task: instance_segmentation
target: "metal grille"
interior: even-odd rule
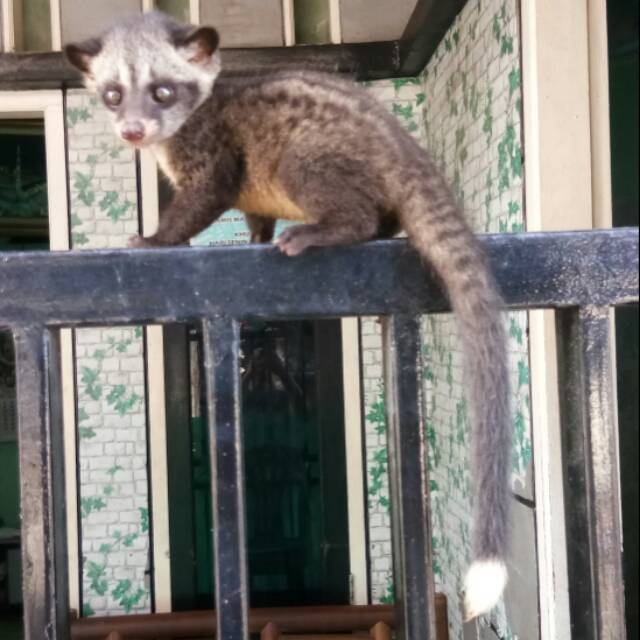
[[[66,566],[63,461],[57,328],[71,326],[185,322],[202,323],[211,443],[212,484],[218,637],[228,640],[248,640],[248,592],[245,546],[239,364],[239,320],[247,318],[331,317],[365,315],[384,315],[384,354],[388,400],[390,480],[392,497],[396,612],[400,638],[415,640],[435,639],[434,594],[430,542],[429,497],[425,466],[426,448],[420,413],[419,315],[449,310],[446,299],[436,283],[428,278],[418,256],[401,240],[316,250],[291,260],[272,248],[260,246],[170,250],[0,254],[0,326],[12,331],[16,347],[26,640],[69,638]],[[638,301],[638,229],[612,231],[484,236],[484,241],[508,308],[556,308],[560,369],[571,619],[574,638],[625,638],[615,426],[613,419],[608,307]]]

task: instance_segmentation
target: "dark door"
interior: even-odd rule
[[[349,603],[349,555],[342,385],[340,324],[337,320],[311,321],[246,323],[242,330],[242,352],[243,416],[247,517],[247,535],[251,601],[252,606]],[[198,332],[184,328],[169,328],[165,339],[167,390],[169,490],[173,604],[175,610],[212,606],[213,598],[211,539],[211,520],[205,413],[201,400],[203,391]]]

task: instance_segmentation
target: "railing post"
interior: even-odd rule
[[[621,640],[625,639],[624,600],[622,569],[617,428],[613,417],[613,390],[611,376],[611,349],[609,309],[605,307],[587,307],[557,311],[559,378],[561,406],[562,435],[570,610],[572,637],[582,640]]]
[[[43,327],[29,327],[15,332],[18,415],[22,564],[22,576],[25,640],[66,640],[68,636],[68,593],[64,488],[64,466],[62,430],[59,418],[60,403],[58,381],[58,355],[56,342]]]
[[[431,536],[425,435],[422,421],[421,386],[420,317],[397,315],[383,319],[385,386],[387,401],[389,472],[392,524],[394,580],[398,630],[404,640],[435,640],[435,592],[432,569]]]
[[[225,317],[215,317],[203,321],[210,443],[213,520],[214,528],[213,537],[215,572],[217,624],[217,637],[226,640],[248,640],[248,589],[245,537],[244,489],[242,453],[241,406],[241,392],[239,363],[240,331],[238,321]]]

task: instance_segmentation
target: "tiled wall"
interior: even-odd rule
[[[392,554],[390,510],[386,439],[386,412],[382,374],[382,340],[379,321],[375,318],[365,318],[361,320],[362,369],[362,383],[365,423],[366,475],[370,569],[369,579],[371,587],[372,599],[374,603],[389,603],[393,601]]]
[[[479,232],[508,232],[524,230],[519,25],[518,2],[514,0],[470,0],[455,21],[423,73],[425,140],[464,206],[465,212],[473,228]],[[450,318],[433,316],[423,320],[427,434],[430,447],[430,477],[433,488],[432,503],[438,583],[452,604],[450,618],[455,637],[461,637],[461,610],[457,607],[462,589],[462,579],[470,555],[471,499],[473,488],[469,465],[469,417],[463,393],[462,356],[459,349],[455,326]],[[521,490],[526,481],[531,462],[529,371],[526,313],[504,314],[508,332],[513,404],[513,423],[515,446],[512,471],[514,488]],[[510,634],[503,610],[494,615],[493,624],[505,638]]]
[[[511,232],[524,230],[518,2],[514,0],[470,0],[446,35],[421,77],[415,80],[371,83],[368,88],[422,141],[453,186],[472,228],[478,232]],[[460,605],[463,577],[470,555],[472,481],[469,468],[470,426],[464,391],[462,360],[453,319],[448,316],[430,316],[423,319],[423,346],[426,434],[430,451],[429,464],[434,524],[434,566],[438,589],[448,595],[452,638],[462,638],[463,630]],[[381,376],[379,327],[372,319],[362,322],[369,514],[372,564],[372,592],[376,601],[384,601],[392,592],[393,579],[390,569],[382,570],[381,550],[390,548],[384,414],[384,396]],[[509,351],[513,396],[513,421],[516,446],[513,461],[513,489],[530,495],[531,455],[527,321],[525,313],[504,314],[509,336]],[[512,635],[503,604],[489,620],[504,638]],[[525,519],[529,529],[533,519]]]
[[[144,577],[149,563],[147,460],[143,342],[141,328],[93,328],[76,331],[77,408],[81,538],[82,542],[82,602],[85,615],[148,610],[150,593]],[[68,92],[66,111],[70,186],[72,245],[76,249],[124,247],[128,237],[138,232],[138,215],[135,155],[117,142],[104,109],[83,91]]]
[[[393,601],[393,574],[392,570],[389,490],[387,472],[386,428],[382,360],[382,343],[380,323],[377,318],[363,318],[361,322],[362,370],[362,384],[364,399],[367,503],[369,532],[370,582],[373,603],[389,603]],[[399,119],[406,129],[418,140],[422,141],[424,136],[422,117],[422,107],[425,95],[419,78],[410,78],[364,83],[365,87],[392,113]]]

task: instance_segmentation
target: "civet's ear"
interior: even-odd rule
[[[175,37],[174,42],[176,47],[185,57],[189,62],[206,67],[210,62],[219,45],[219,34],[215,28],[205,26]]]
[[[102,50],[102,41],[96,37],[76,44],[67,44],[64,49],[67,60],[84,74],[91,77],[91,60]]]

